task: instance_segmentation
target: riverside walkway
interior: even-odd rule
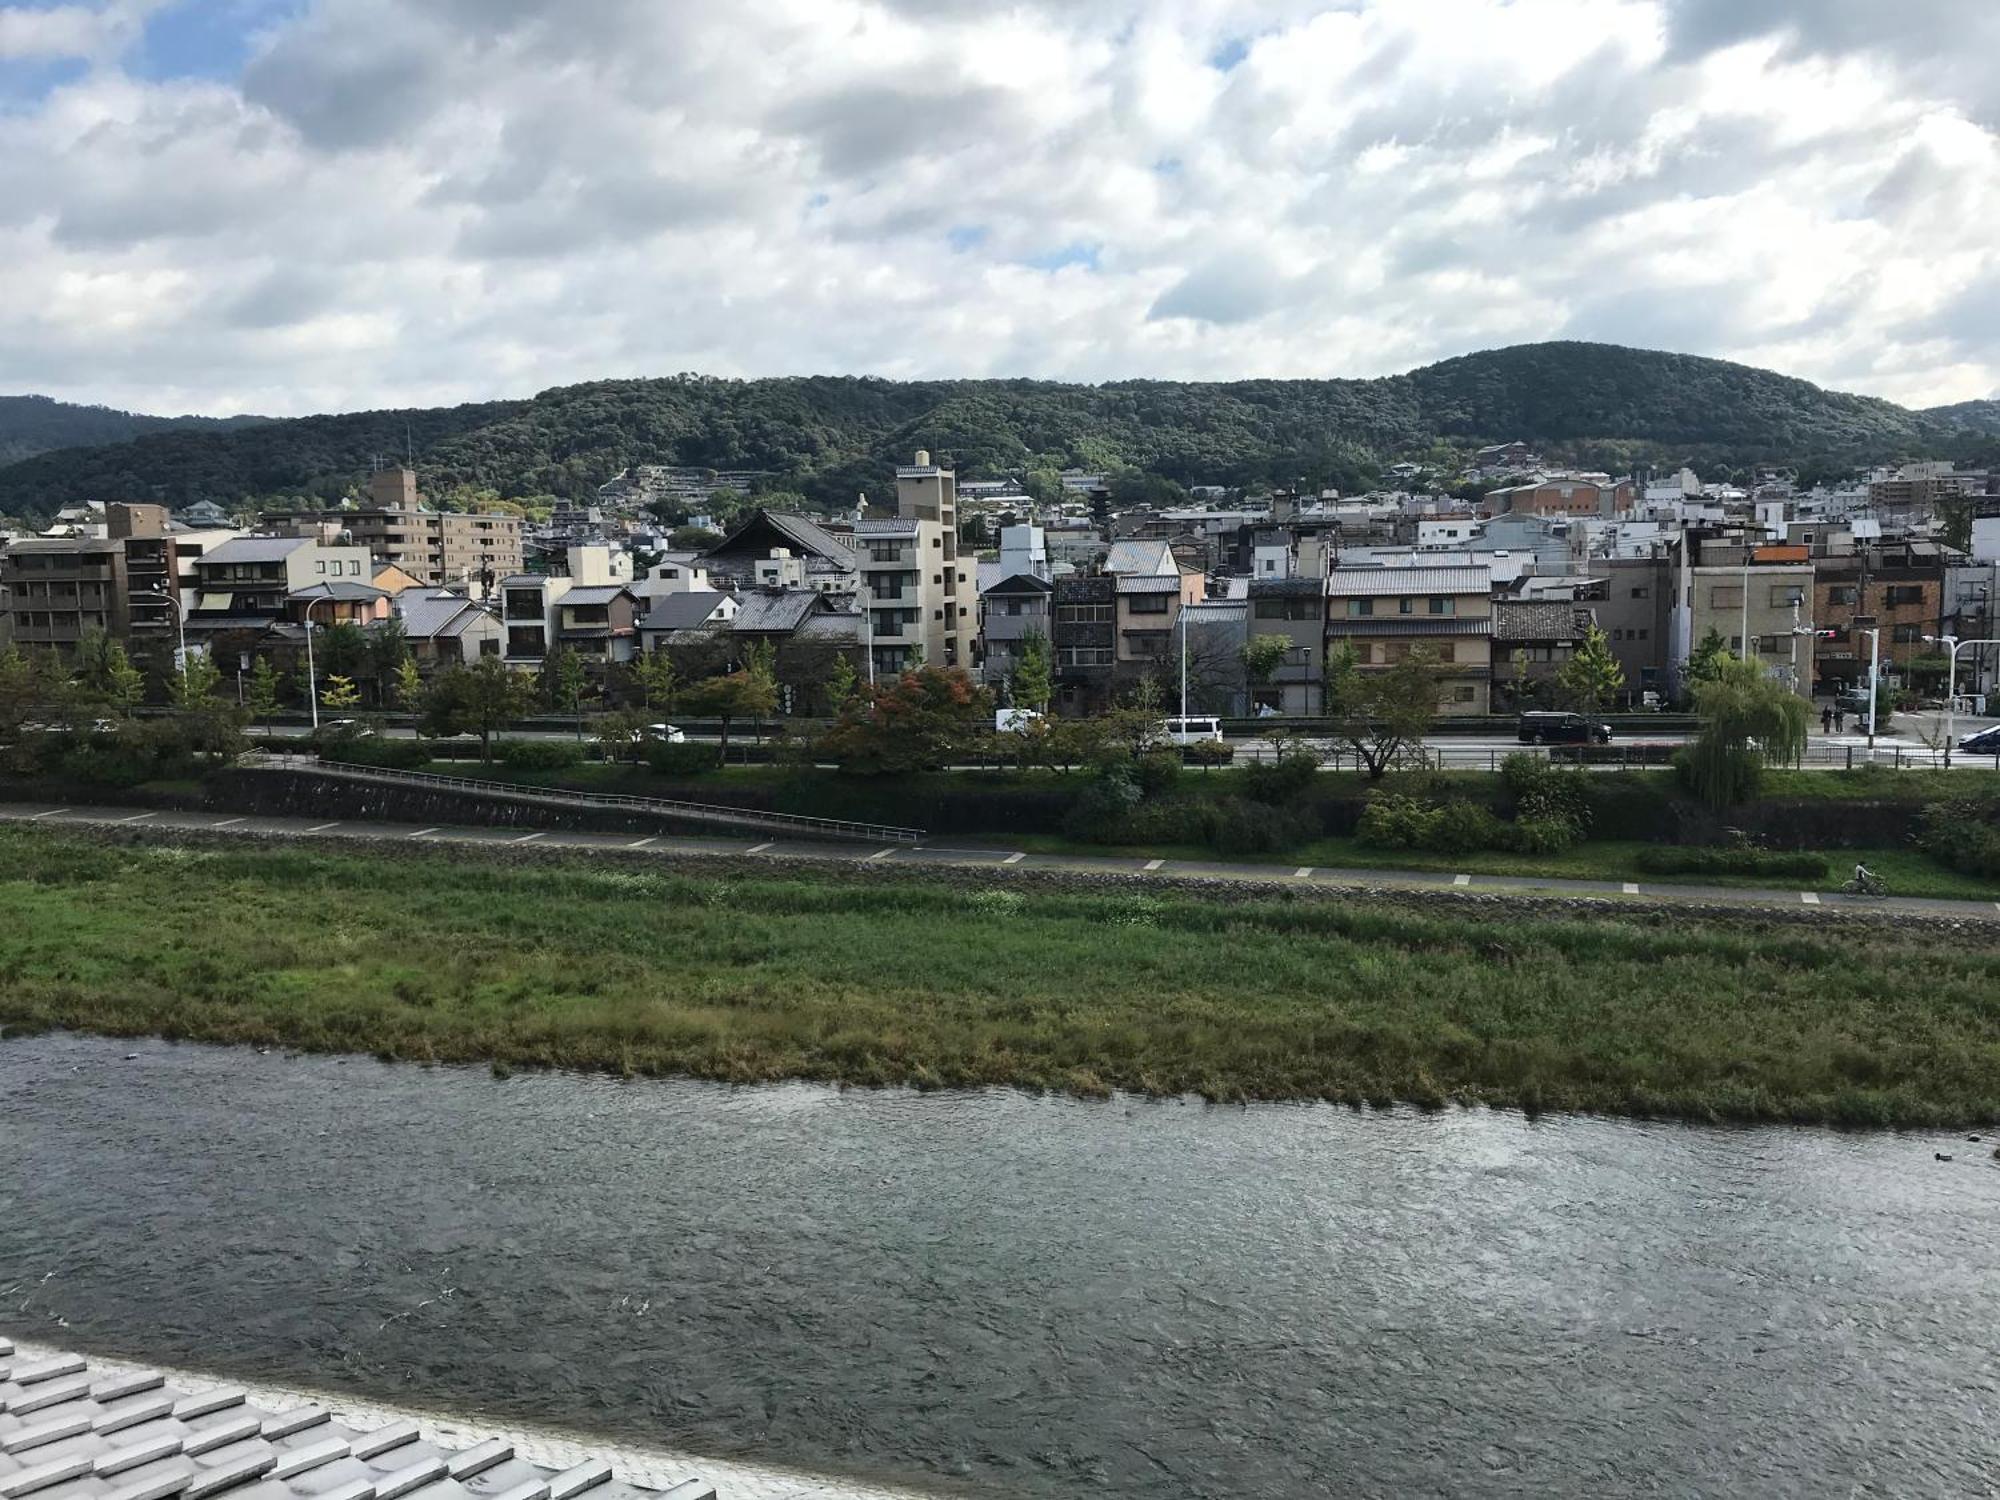
[[[381,821],[41,803],[0,804],[0,821],[227,834],[247,837],[280,836],[338,841],[398,839],[457,847],[533,846],[579,851],[755,856],[777,865],[830,863],[1046,870],[1125,876],[1154,875],[1264,882],[1273,885],[1435,890],[1498,896],[1635,899],[1650,905],[1669,903],[1804,908],[1825,912],[1882,911],[2000,921],[2000,902],[1917,897],[1860,898],[1813,890],[1657,882],[1607,881],[1462,872],[1300,866],[1288,864],[1041,853],[934,839],[919,843],[835,844],[801,838],[656,835]]]

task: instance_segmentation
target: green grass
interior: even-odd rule
[[[1114,1088],[1235,1098],[1445,1101],[1709,1118],[1941,1124],[2000,1119],[2000,937],[1824,923],[1806,929],[1756,917],[1698,924],[1656,913],[1551,918],[1246,891],[1227,901],[1129,893],[1067,894],[1031,882],[957,886],[928,871],[831,871],[782,877],[727,877],[574,857],[523,865],[413,849],[390,859],[353,851],[159,843],[115,847],[49,828],[0,829],[0,1023],[444,1059],[751,1081],[789,1077],[917,1086],[1001,1084],[1095,1093]]]

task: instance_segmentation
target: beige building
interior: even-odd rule
[[[1811,638],[1793,633],[1813,628],[1815,569],[1804,546],[1759,546],[1697,538],[1680,550],[1674,618],[1673,667],[1677,683],[1692,650],[1714,629],[1732,654],[1757,660],[1766,670],[1796,690],[1811,691],[1814,652]]]
[[[300,519],[339,526],[356,545],[366,547],[378,563],[395,566],[424,586],[434,586],[448,582],[485,580],[490,584],[523,570],[522,521],[515,516],[435,511],[423,507],[414,472],[404,467],[380,471],[369,480],[370,505],[362,508],[331,510]]]
[[[933,667],[971,666],[970,642],[977,629],[975,610],[977,592],[970,565],[958,555],[955,474],[931,463],[928,452],[918,451],[914,465],[898,468],[896,516],[856,522],[854,541],[862,583],[874,671],[878,676],[901,671],[913,658]]]
[[[1399,662],[1419,647],[1428,649],[1443,676],[1442,714],[1479,715],[1489,711],[1492,630],[1491,573],[1483,566],[1335,568],[1327,577],[1326,643],[1329,651],[1342,644],[1351,646],[1361,672],[1380,670]]]

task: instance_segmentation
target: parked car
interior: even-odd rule
[[[1958,749],[1969,753],[2000,755],[2000,725],[1995,725],[1968,735],[1960,741]]]
[[[1221,741],[1223,737],[1219,719],[1212,717],[1188,717],[1170,716],[1164,720],[1164,728],[1169,742],[1184,745],[1201,741]]]
[[[647,726],[645,733],[648,740],[663,743],[686,743],[686,734],[680,727],[665,723],[657,723]]]
[[[1531,711],[1521,714],[1517,728],[1517,740],[1523,744],[1608,743],[1613,735],[1609,724],[1588,719],[1578,712]]]

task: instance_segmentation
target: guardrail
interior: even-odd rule
[[[349,762],[317,760],[311,766],[324,774],[354,779],[443,790],[471,791],[515,800],[630,809],[693,822],[721,824],[767,832],[793,832],[816,838],[896,844],[918,844],[928,835],[921,829],[754,809],[549,787],[370,766]]]

